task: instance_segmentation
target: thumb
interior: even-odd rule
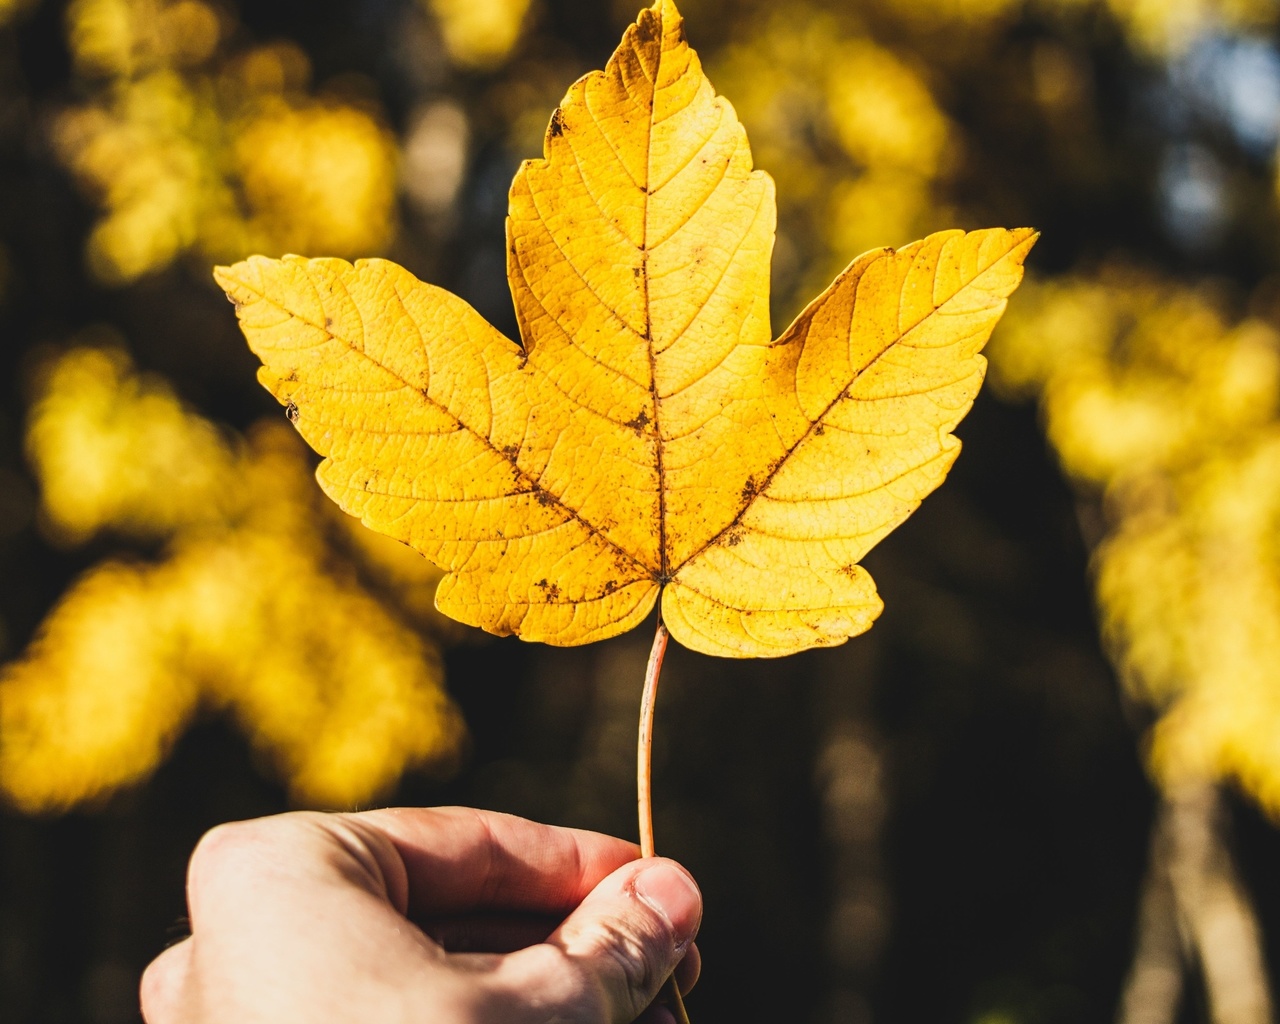
[[[673,860],[654,858],[631,862],[607,876],[544,943],[511,955],[505,968],[522,977],[521,989],[548,1010],[554,1004],[562,1020],[595,1024],[630,1024],[648,1007],[690,948],[702,917],[702,897],[690,874]]]

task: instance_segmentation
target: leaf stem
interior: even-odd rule
[[[637,754],[637,787],[639,830],[642,857],[655,857],[652,818],[652,797],[651,774],[653,725],[659,678],[669,638],[669,634],[659,612],[655,635],[647,666],[641,704]],[[666,982],[663,992],[668,1005],[678,1024],[690,1024],[674,974]]]
[[[651,760],[653,724],[659,677],[669,637],[670,636],[659,614],[655,636],[648,661],[642,695],[637,754],[637,789],[640,844],[643,858],[655,856],[652,819]]]

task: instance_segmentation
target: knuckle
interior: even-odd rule
[[[145,969],[140,980],[139,997],[141,1013],[146,1024],[165,1024],[165,1019],[162,1015],[162,1005],[163,995],[169,988],[168,980],[163,976],[165,969],[161,960],[155,960]]]
[[[353,876],[364,888],[390,899],[393,888],[397,895],[396,903],[408,903],[408,880],[403,875],[403,863],[393,843],[385,834],[348,815],[331,815],[324,824],[326,834],[346,856],[348,868],[353,872]]]
[[[606,976],[608,988],[612,991],[624,993],[630,1009],[637,1014],[648,1004],[665,978],[671,943],[664,931],[653,925],[641,928],[624,926],[616,922],[602,924],[593,944],[597,960]]]
[[[635,941],[634,937],[626,936],[606,947],[610,957],[615,963],[628,988],[635,991],[645,992],[656,985],[657,979],[654,967],[654,959],[649,948],[642,943]]]
[[[602,1024],[615,1018],[611,1011],[612,1001],[604,979],[583,960],[552,944],[544,944],[523,950],[517,955],[503,960],[496,973],[495,984],[489,994],[495,1003],[487,1008],[489,1016],[464,1017],[459,1019],[502,1019],[498,1011],[516,1002],[530,1009],[536,1008],[546,1013],[546,1019],[561,1024]]]
[[[246,870],[252,871],[256,862],[260,862],[264,847],[270,840],[273,829],[268,819],[221,824],[208,831],[200,838],[190,858],[188,868],[188,885],[191,890],[200,890],[231,873],[241,878]]]
[[[169,1024],[177,1019],[177,1004],[180,999],[189,948],[185,942],[164,951],[146,967],[142,975],[139,986],[140,1008],[145,1024]]]

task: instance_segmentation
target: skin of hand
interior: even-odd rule
[[[343,814],[300,812],[219,826],[204,836],[192,856],[187,877],[191,937],[164,951],[146,970],[140,988],[146,1024],[540,1024],[673,1024],[674,1017],[654,999],[673,970],[683,992],[695,982],[701,964],[693,941],[702,917],[701,894],[686,869],[665,858],[639,859],[638,847],[615,838],[467,808],[402,809]]]

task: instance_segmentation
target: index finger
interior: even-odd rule
[[[498,911],[567,916],[599,882],[619,867],[640,857],[637,845],[600,833],[543,824],[506,814],[461,807],[440,808],[398,808],[361,812],[347,815],[384,834],[395,847],[405,867],[409,885],[409,914],[424,917],[470,912]]]

